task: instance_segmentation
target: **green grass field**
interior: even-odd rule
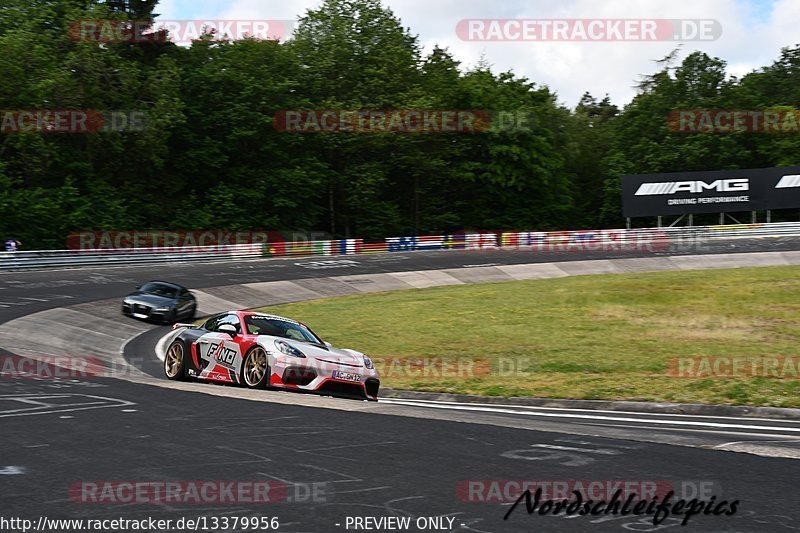
[[[300,319],[334,345],[354,348],[382,361],[382,387],[488,395],[740,404],[800,407],[800,379],[796,377],[673,377],[666,372],[672,359],[689,357],[800,356],[800,269],[793,267],[760,268],[593,276],[442,287],[360,295],[270,307],[263,310]]]

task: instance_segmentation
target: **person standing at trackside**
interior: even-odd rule
[[[18,251],[19,247],[21,246],[21,242],[14,238],[10,238],[4,243],[6,252],[14,252]]]

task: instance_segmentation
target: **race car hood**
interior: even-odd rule
[[[258,340],[260,344],[264,345],[268,350],[274,350],[274,340],[281,340],[293,346],[301,351],[310,359],[314,359],[321,362],[334,363],[363,368],[363,356],[359,353],[352,350],[329,347],[324,347],[309,343],[284,338],[269,336],[260,336]]]
[[[136,303],[142,303],[157,306],[165,306],[174,303],[174,299],[168,297],[150,294],[139,291],[137,291],[125,297],[125,299]]]

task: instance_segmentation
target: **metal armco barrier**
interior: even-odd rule
[[[348,255],[370,253],[404,252],[422,250],[465,250],[502,249],[532,251],[608,251],[657,252],[669,251],[702,253],[702,245],[712,240],[759,238],[800,237],[800,223],[773,223],[769,224],[751,224],[638,229],[586,230],[546,232],[471,232],[451,235],[391,237],[375,241],[352,239],[317,241],[305,241],[162,248],[139,248],[0,252],[0,270],[17,270],[34,268],[169,262],[238,260],[266,257],[294,257]]]

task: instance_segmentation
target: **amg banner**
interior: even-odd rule
[[[731,212],[800,208],[800,166],[755,169],[628,175],[622,177],[623,216],[628,217]]]

